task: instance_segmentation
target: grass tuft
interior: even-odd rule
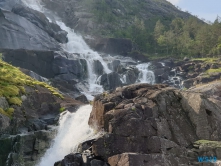
[[[221,68],[217,68],[219,69],[209,69],[205,72],[208,74],[219,73],[221,73]]]
[[[25,90],[25,86],[29,86],[34,87],[37,85],[47,88],[51,93],[52,94],[58,97],[63,99],[63,97],[58,91],[56,88],[52,87],[46,83],[42,82],[40,82],[34,79],[20,71],[19,68],[13,66],[1,60],[1,57],[0,60],[0,98],[1,96],[5,97],[10,105],[16,105],[21,106],[22,104],[21,96],[26,93]],[[11,115],[12,117],[14,110],[13,112],[12,108],[9,110],[4,110],[1,108],[0,114],[1,113],[10,117]]]
[[[16,105],[21,106],[22,102],[22,100],[20,98],[16,97],[11,97],[11,99],[10,97],[8,101],[10,105],[14,105],[12,104]]]
[[[220,58],[194,58],[190,60],[195,61],[201,61],[205,63],[215,63],[220,60],[218,59]]]

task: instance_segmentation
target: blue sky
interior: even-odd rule
[[[212,22],[214,22],[218,14],[221,18],[221,0],[166,0],[168,1],[175,5],[175,6],[179,6],[183,11],[188,11],[193,15],[197,15],[200,19],[203,18]]]

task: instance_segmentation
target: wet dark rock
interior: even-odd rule
[[[46,82],[49,80],[45,78],[34,72],[27,69],[20,68],[21,71],[27,75],[35,79],[36,80],[40,81],[41,82]]]
[[[75,79],[83,79],[87,77],[87,63],[85,59],[72,59],[70,60],[64,57],[57,55],[54,60],[52,66],[53,64],[53,72],[55,73],[56,77],[62,80],[64,80],[63,79],[67,81]]]
[[[104,73],[103,69],[104,71],[103,66],[99,60],[94,60],[93,69],[94,67],[94,72],[98,75],[102,75]]]
[[[70,165],[75,166],[79,166],[83,164],[83,160],[82,159],[81,154],[76,154],[72,155],[70,154],[66,156],[65,156],[63,160],[61,162],[61,166],[65,166]]]
[[[92,39],[92,38],[85,39],[87,43],[92,49],[96,51],[105,53],[115,55],[128,55],[126,54],[132,51],[132,41],[130,39],[114,38],[102,38],[96,37]]]
[[[83,102],[81,103],[89,104],[89,101],[88,101],[86,96],[82,94],[82,95],[79,96],[74,99],[79,101]]]
[[[189,87],[193,86],[193,84],[194,80],[190,79],[186,79],[188,80],[184,80],[182,83],[182,85],[186,88],[191,88]]]
[[[151,62],[151,65],[148,67],[153,70],[154,69],[158,69],[163,67],[162,63],[155,61]]]
[[[91,166],[108,166],[108,164],[103,161],[95,159],[94,159],[90,162]]]
[[[170,155],[165,155],[157,153],[155,154],[148,154],[130,153],[122,153],[124,154],[119,154],[108,158],[108,162],[110,165],[111,166],[134,166],[139,165],[152,166],[156,165],[163,166],[175,166],[188,163],[188,160],[184,158],[185,159],[174,159],[174,156]]]
[[[126,55],[129,57],[133,58],[135,60],[143,62],[149,62],[149,61],[148,57],[141,53],[137,51],[134,51],[130,52]]]
[[[166,72],[165,71],[164,68],[157,68],[153,70],[155,76],[162,75]]]
[[[3,52],[3,56],[5,61],[12,64],[12,65],[30,70],[35,72],[40,75],[44,77],[51,78],[55,76],[52,66],[54,59],[54,55],[53,51],[31,51],[20,49],[22,50],[4,50]]]
[[[81,153],[70,154],[64,157],[64,159],[55,163],[54,166],[108,166],[108,164],[101,160],[95,159],[94,159],[92,154],[88,151],[84,151],[86,152],[79,154]]]
[[[39,158],[42,157],[45,152],[50,146],[50,142],[55,136],[55,130],[51,130],[47,131],[38,131],[21,135],[13,136],[6,138],[0,138],[0,144],[1,148],[0,155],[0,164],[4,166],[6,161],[7,165],[12,165],[17,163],[22,164],[26,164],[32,166],[34,166]]]
[[[10,63],[15,66],[22,68],[23,72],[40,81],[46,81],[42,76],[50,79],[52,85],[56,87],[63,92],[69,94],[74,97],[81,95],[79,91],[75,85],[84,79],[88,78],[87,67],[87,63],[85,59],[80,59],[75,55],[70,54],[62,52],[46,51],[38,51],[18,50],[3,50],[3,58],[6,62]],[[72,60],[67,58],[72,57]]]
[[[117,72],[120,65],[120,61],[119,60],[115,60],[110,63],[108,63],[108,65],[109,69],[113,71],[113,72]]]
[[[67,36],[67,32],[63,31],[58,25],[54,23],[50,23],[44,14],[41,13],[37,11],[21,5],[16,5],[16,6],[12,8],[12,12],[20,16],[25,18],[32,23],[49,34],[52,37],[56,40],[61,43],[66,43],[68,40],[66,36]]]
[[[108,74],[104,74],[101,76],[101,80],[100,83],[103,87],[105,90],[113,90],[118,87],[122,85],[122,82],[121,82],[119,74],[115,72],[113,72]]]
[[[90,139],[92,140],[88,140],[83,142],[79,144],[77,152],[78,151],[80,153],[81,153],[87,150],[91,149],[91,147],[93,143],[95,140],[96,139]]]
[[[172,59],[165,59],[167,60],[163,60],[162,63],[164,63],[164,65],[168,67],[173,68],[175,64],[174,65],[174,60]]]
[[[1,9],[0,12],[0,39],[5,42],[0,42],[0,48],[3,49],[17,49],[38,50],[59,50],[60,48],[59,44],[58,43],[55,39],[48,35],[48,33],[43,30],[23,17],[20,16],[9,11],[6,11]]]
[[[182,71],[187,72],[193,70],[193,69],[195,65],[195,63],[188,63],[183,65],[182,64],[181,69]]]
[[[74,81],[76,80],[70,79],[72,80],[58,79],[51,79],[52,84],[51,85],[57,88],[62,92],[68,94],[74,98],[79,96],[81,93],[77,87],[75,86],[78,82],[77,81],[79,80]]]
[[[139,72],[137,68],[131,68],[133,67],[129,68],[126,68],[126,70],[127,70],[124,74],[126,78],[126,84],[134,84],[138,78],[139,74]]]

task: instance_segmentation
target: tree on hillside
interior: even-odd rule
[[[163,35],[165,31],[165,27],[161,22],[159,19],[156,23],[153,34],[154,38],[156,42],[154,42],[154,49],[156,54],[157,50],[156,52],[157,48],[157,44],[161,45],[159,46],[164,46],[166,41],[165,37]]]

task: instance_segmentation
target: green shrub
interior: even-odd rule
[[[0,113],[6,116],[10,116],[1,108],[0,109]]]
[[[64,112],[66,108],[65,107],[61,107],[59,110],[60,113]]]
[[[17,97],[13,97],[8,99],[9,104],[13,104],[16,105],[21,106],[22,102],[23,101],[19,98]]]
[[[14,108],[8,108],[6,111],[7,115],[8,114],[11,118],[14,112]]]

